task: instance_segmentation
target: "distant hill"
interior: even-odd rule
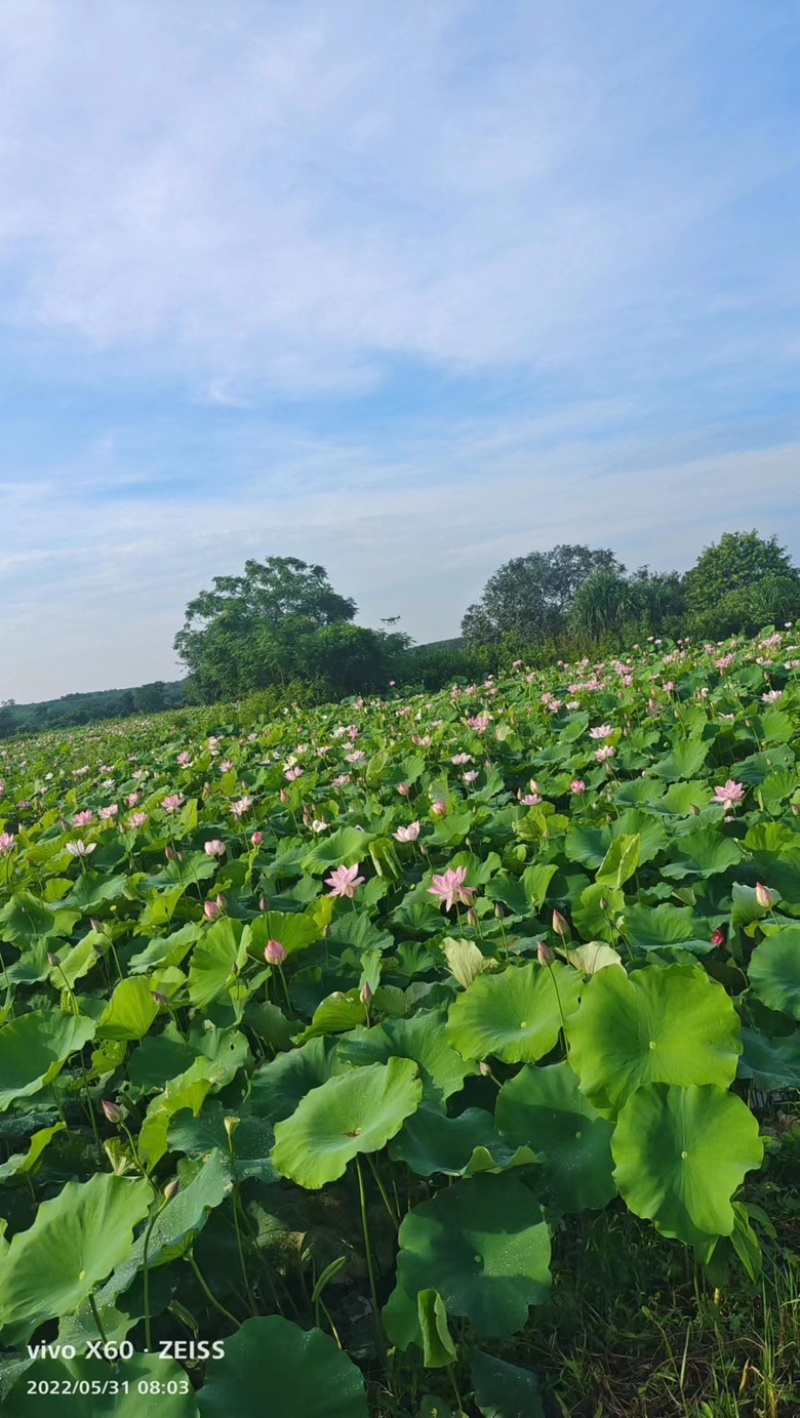
[[[170,682],[157,681],[142,686],[91,692],[75,692],[53,700],[23,704],[7,701],[0,708],[0,739],[19,733],[40,732],[79,726],[107,719],[127,717],[134,714],[155,712],[181,707],[185,702],[184,681]]]

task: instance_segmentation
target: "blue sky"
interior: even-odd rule
[[[172,647],[188,598],[251,556],[292,555],[326,565],[335,588],[357,600],[361,624],[394,614],[419,642],[456,634],[463,612],[503,560],[567,540],[613,547],[629,567],[686,568],[724,530],[774,531],[800,561],[800,96],[800,10],[794,0],[700,0],[693,6],[628,0],[505,0],[502,5],[434,0],[102,0],[8,0],[0,14],[0,693],[21,700],[180,676]]]

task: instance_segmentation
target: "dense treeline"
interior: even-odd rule
[[[70,695],[41,705],[16,706],[11,700],[0,706],[0,737],[197,704],[237,701],[254,718],[292,702],[312,704],[391,690],[435,690],[450,682],[468,682],[502,669],[518,657],[533,666],[621,651],[647,636],[717,640],[800,619],[800,572],[774,536],[767,540],[752,532],[723,534],[686,573],[652,571],[646,566],[629,573],[610,549],[564,544],[509,560],[490,577],[479,600],[465,610],[459,638],[416,647],[403,632],[356,626],[356,602],[333,590],[324,567],[281,556],[247,561],[242,576],[218,577],[187,606],[185,622],[174,644],[187,679],[170,684],[160,681],[132,690]]]

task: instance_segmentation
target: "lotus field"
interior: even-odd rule
[[[700,1302],[724,1312],[729,1285],[753,1287],[776,1233],[763,1188],[795,1144],[800,1061],[800,649],[790,629],[723,645],[644,643],[623,660],[531,671],[519,663],[498,680],[417,697],[350,701],[242,730],[233,710],[199,711],[5,744],[0,757],[0,1390],[3,1414],[183,1418],[364,1418],[385,1414],[528,1418],[553,1413],[623,1411],[575,1405],[543,1340],[574,1243],[587,1255],[608,1218],[661,1249]]]

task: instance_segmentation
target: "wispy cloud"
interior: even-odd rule
[[[177,673],[170,647],[186,598],[249,555],[290,553],[322,562],[370,620],[396,612],[419,639],[454,633],[466,604],[501,560],[535,547],[573,539],[613,545],[630,564],[687,565],[708,538],[735,524],[775,530],[800,552],[796,517],[800,271],[797,101],[792,92],[800,42],[797,7],[717,0],[677,15],[673,4],[514,0],[497,12],[479,4],[301,0],[104,1],[23,0],[0,6],[0,464],[0,579],[8,612],[0,631],[2,689],[18,697]]]

